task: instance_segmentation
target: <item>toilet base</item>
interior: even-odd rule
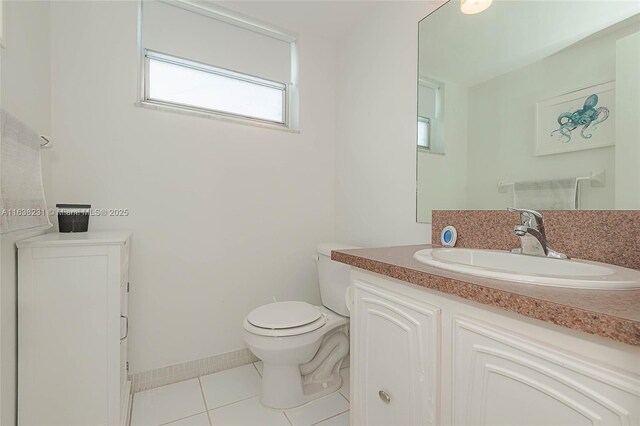
[[[342,385],[342,378],[339,372],[339,366],[325,382],[312,381],[305,383],[301,380],[300,369],[296,366],[269,365],[263,362],[263,369],[262,386],[260,400],[263,405],[270,408],[281,410],[294,408],[334,392],[340,389]]]
[[[300,334],[277,336],[260,335],[252,332],[257,330],[245,321],[244,340],[252,352],[263,361],[262,384],[260,400],[264,406],[280,410],[294,408],[336,391],[343,385],[339,370],[349,351],[349,340],[348,336],[349,318],[343,317],[323,307],[318,307],[327,318],[326,324],[316,330]]]

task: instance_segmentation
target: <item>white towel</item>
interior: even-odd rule
[[[2,110],[0,116],[1,135],[0,140],[0,233],[4,233],[41,227],[52,227],[47,212],[47,207],[44,195],[41,165],[40,148],[40,137],[37,133],[9,114]]]
[[[515,208],[524,208],[538,210],[576,210],[578,206],[578,181],[576,177],[570,178],[542,181],[518,182],[514,183],[514,201],[513,203]]]

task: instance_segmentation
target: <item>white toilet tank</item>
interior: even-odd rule
[[[346,292],[350,284],[350,266],[337,262],[331,260],[331,250],[354,249],[359,247],[357,247],[334,243],[319,244],[317,248],[318,260],[317,265],[321,297],[323,305],[332,311],[346,317],[350,316],[345,299]]]

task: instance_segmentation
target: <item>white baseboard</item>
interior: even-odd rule
[[[258,360],[248,348],[242,349],[180,364],[133,374],[132,377],[132,389],[134,393],[194,378],[258,361]]]

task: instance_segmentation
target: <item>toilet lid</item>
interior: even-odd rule
[[[247,321],[251,324],[257,327],[269,329],[282,329],[300,327],[317,321],[322,315],[320,311],[315,307],[305,302],[295,301],[288,301],[286,302],[278,302],[264,305],[255,309],[248,314]]]

